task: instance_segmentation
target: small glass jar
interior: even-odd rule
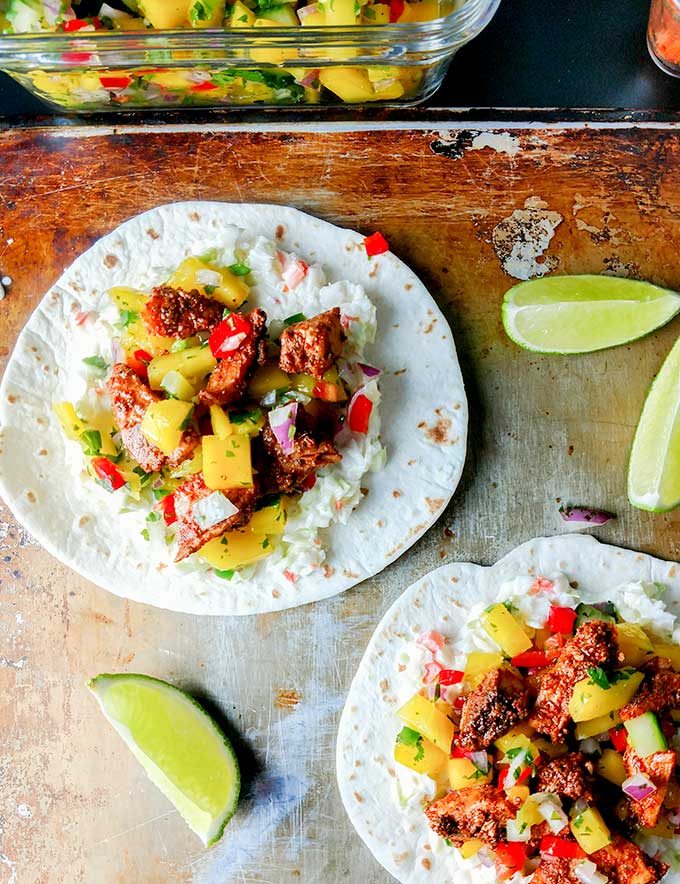
[[[680,77],[680,0],[652,0],[647,35],[647,44],[652,58],[663,71],[673,76]]]

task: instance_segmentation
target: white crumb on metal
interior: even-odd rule
[[[4,287],[7,287],[11,285],[13,280],[10,276],[3,276],[0,280],[0,281]]]
[[[17,815],[25,819],[30,819],[33,815],[33,811],[28,805],[24,804],[19,804],[16,808]]]
[[[28,662],[26,657],[23,657],[17,660],[11,660],[4,656],[0,656],[0,667],[5,667],[20,670],[24,668]]]
[[[14,239],[15,238],[11,237],[6,240],[6,243],[8,246],[13,244],[14,243]]]
[[[6,295],[6,292],[4,287],[0,281],[0,300],[4,299]]]
[[[555,269],[558,263],[556,256],[544,255],[563,217],[559,212],[548,210],[546,202],[539,197],[535,196],[527,198],[523,209],[517,209],[494,228],[492,235],[493,247],[505,273],[519,280],[527,280],[534,277],[540,277]]]
[[[489,148],[499,153],[504,153],[511,157],[515,157],[521,149],[519,137],[506,133],[482,132],[474,137],[468,150],[480,150]]]

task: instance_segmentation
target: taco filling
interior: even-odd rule
[[[432,631],[419,635],[414,652],[403,656],[420,670],[421,689],[397,710],[403,726],[396,736],[394,752],[401,803],[408,802],[409,777],[399,773],[407,769],[434,782],[422,809],[430,828],[464,860],[495,869],[496,879],[550,884],[653,884],[664,877],[673,856],[673,838],[680,833],[680,793],[676,750],[680,742],[680,646],[671,641],[674,618],[663,607],[656,584],[630,584],[617,603],[581,604],[563,574],[557,581],[539,578],[522,595],[502,591],[500,601],[475,613],[468,624],[464,650],[453,651],[443,633]],[[636,616],[642,611],[654,614],[646,619]]]
[[[174,563],[200,562],[228,580],[262,559],[276,555],[278,568],[290,580],[319,567],[325,554],[317,531],[337,520],[345,520],[360,498],[360,476],[383,465],[384,453],[379,441],[379,369],[367,365],[362,348],[375,337],[375,310],[361,287],[343,281],[327,285],[323,272],[261,237],[253,244],[240,232],[224,264],[225,252],[188,257],[159,284],[145,291],[119,286],[109,289],[110,304],[99,313],[77,314],[72,321],[94,344],[95,353],[82,359],[85,391],[76,402],[58,402],[54,406],[67,437],[81,444],[88,478],[117,498],[121,516],[142,510],[147,521],[141,532],[148,541],[170,544]]]

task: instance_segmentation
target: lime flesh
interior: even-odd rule
[[[542,277],[516,285],[506,293],[502,310],[503,323],[508,336],[521,347],[540,353],[565,354],[584,353],[624,344],[644,336],[668,322],[680,311],[680,295],[649,283],[600,275]]]
[[[680,339],[678,339],[667,357],[650,389],[641,414],[635,434],[629,463],[628,480],[628,494],[630,502],[638,508],[658,512],[671,510],[680,504]]]
[[[88,686],[97,699],[107,719],[122,737],[151,780],[175,806],[181,815],[206,846],[215,843],[221,836],[225,826],[236,810],[240,788],[240,774],[237,760],[229,740],[209,715],[188,695],[166,682],[139,674],[102,675],[90,680]]]

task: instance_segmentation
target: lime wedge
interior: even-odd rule
[[[190,827],[207,846],[219,840],[227,823],[236,810],[240,788],[239,766],[230,742],[212,718],[188,695],[164,681],[138,674],[102,674],[91,680],[88,686],[97,699],[107,719],[120,734],[151,780],[175,806]]]
[[[630,457],[628,475],[628,495],[631,503],[641,509],[659,512],[671,510],[680,504],[680,339],[678,339],[663,364],[648,393],[635,434]]]
[[[646,282],[599,275],[576,275],[543,277],[516,285],[506,293],[502,310],[503,323],[508,336],[521,347],[540,353],[565,354],[584,353],[624,344],[644,336],[666,323],[680,311],[680,295]]]

